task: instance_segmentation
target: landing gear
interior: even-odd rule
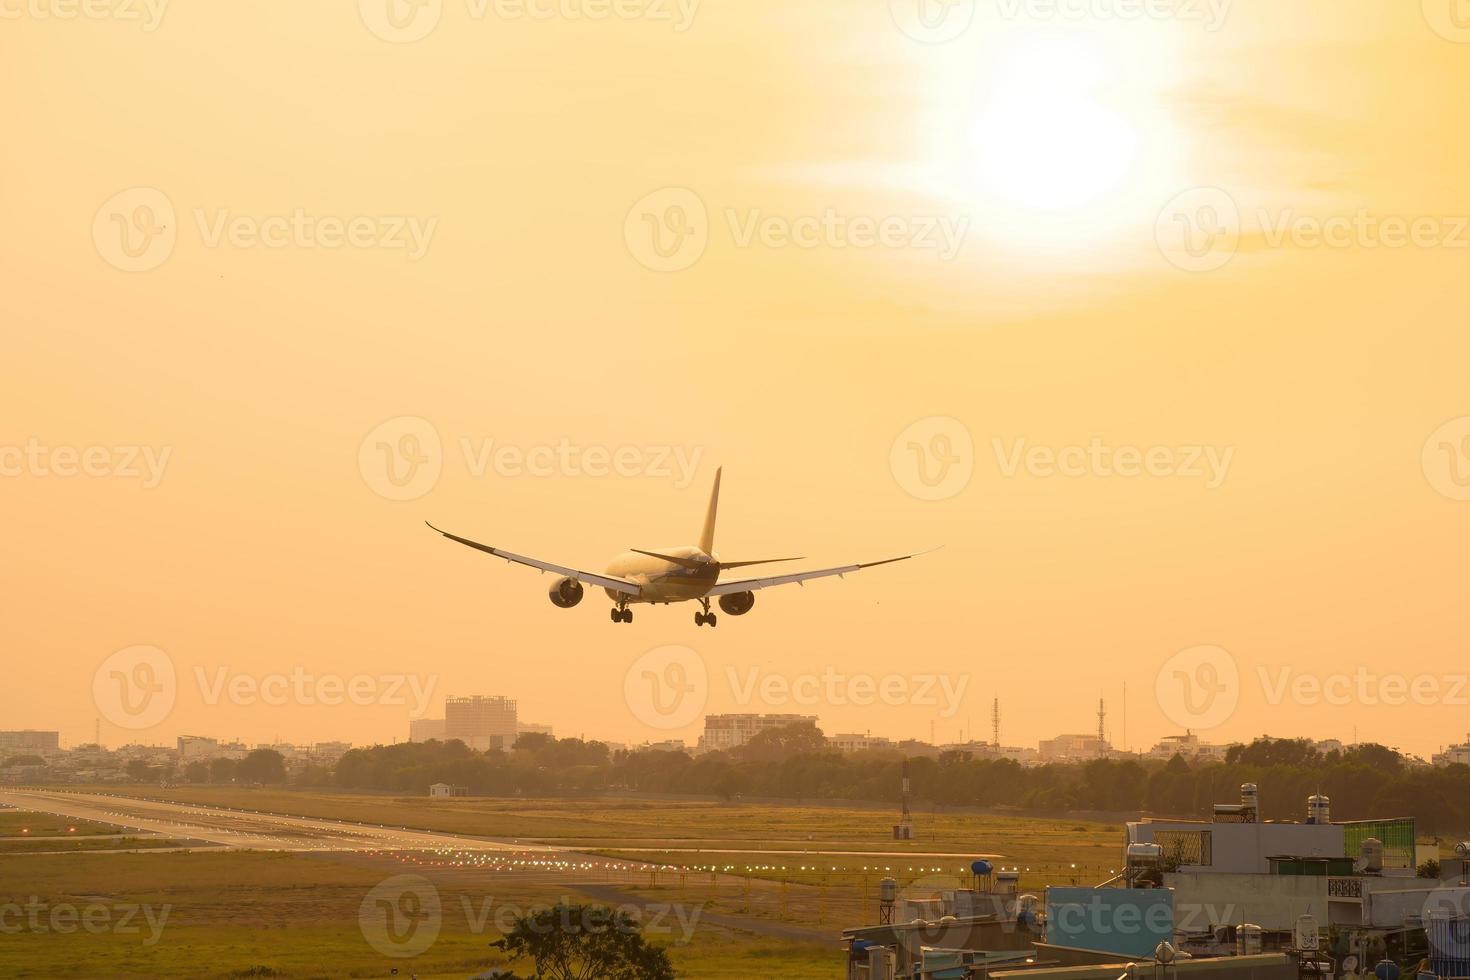
[[[706,599],[702,600],[703,611],[695,613],[694,620],[697,626],[702,626],[707,625],[713,628],[717,626],[717,615],[710,611],[709,601]]]
[[[633,614],[632,610],[625,607],[614,607],[610,612],[610,620],[616,623],[632,623],[633,619]]]

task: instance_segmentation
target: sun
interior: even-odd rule
[[[914,130],[917,134],[910,187],[973,217],[973,234],[988,243],[988,262],[1004,255],[1013,266],[1038,256],[1049,262],[1060,254],[1087,251],[1095,266],[1125,261],[1121,252],[1100,252],[1102,243],[1131,240],[1156,226],[1161,189],[1178,188],[1194,144],[1173,110],[1188,44],[1167,26],[1143,23],[1042,26],[997,20],[970,45],[932,54],[917,70]]]
[[[1052,212],[1084,208],[1121,189],[1136,165],[1140,135],[1137,121],[1106,99],[1106,85],[1123,74],[1111,61],[1109,48],[1082,37],[1034,39],[1003,55],[985,79],[971,136],[976,175],[983,190],[1006,204]]]

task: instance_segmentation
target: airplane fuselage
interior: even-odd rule
[[[619,594],[611,589],[605,590],[610,598],[619,603],[668,603],[703,599],[716,584],[719,576],[718,556],[704,552],[699,547],[685,546],[673,548],[658,549],[660,553],[698,563],[707,567],[696,568],[635,552],[626,552],[613,559],[606,569],[607,575],[637,583],[642,589],[636,598]]]

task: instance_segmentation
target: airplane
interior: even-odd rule
[[[791,558],[725,562],[713,551],[714,536],[722,469],[717,469],[699,544],[658,550],[633,549],[616,557],[601,575],[509,552],[456,535],[429,524],[430,528],[453,541],[508,561],[560,575],[549,590],[550,601],[563,610],[577,606],[585,596],[584,583],[603,588],[614,604],[609,614],[613,623],[632,623],[634,603],[663,604],[691,601],[701,602],[702,610],[693,616],[697,626],[717,627],[717,614],[711,610],[711,599],[717,599],[720,609],[732,616],[743,616],[754,607],[756,590],[832,576],[837,576],[918,556],[921,552],[870,562],[762,578],[720,582],[721,572],[757,565],[803,560]]]

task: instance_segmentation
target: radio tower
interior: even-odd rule
[[[908,760],[904,759],[902,766],[902,805],[900,823],[893,828],[894,840],[913,840],[913,827],[909,803],[910,785]]]
[[[1106,741],[1105,730],[1105,720],[1106,714],[1105,701],[1100,697],[1098,704],[1098,724],[1097,737],[1099,745],[1099,753],[1101,754]]]
[[[1001,742],[1000,735],[1000,710],[998,697],[993,700],[992,719],[993,741],[997,751],[1000,747]]]

